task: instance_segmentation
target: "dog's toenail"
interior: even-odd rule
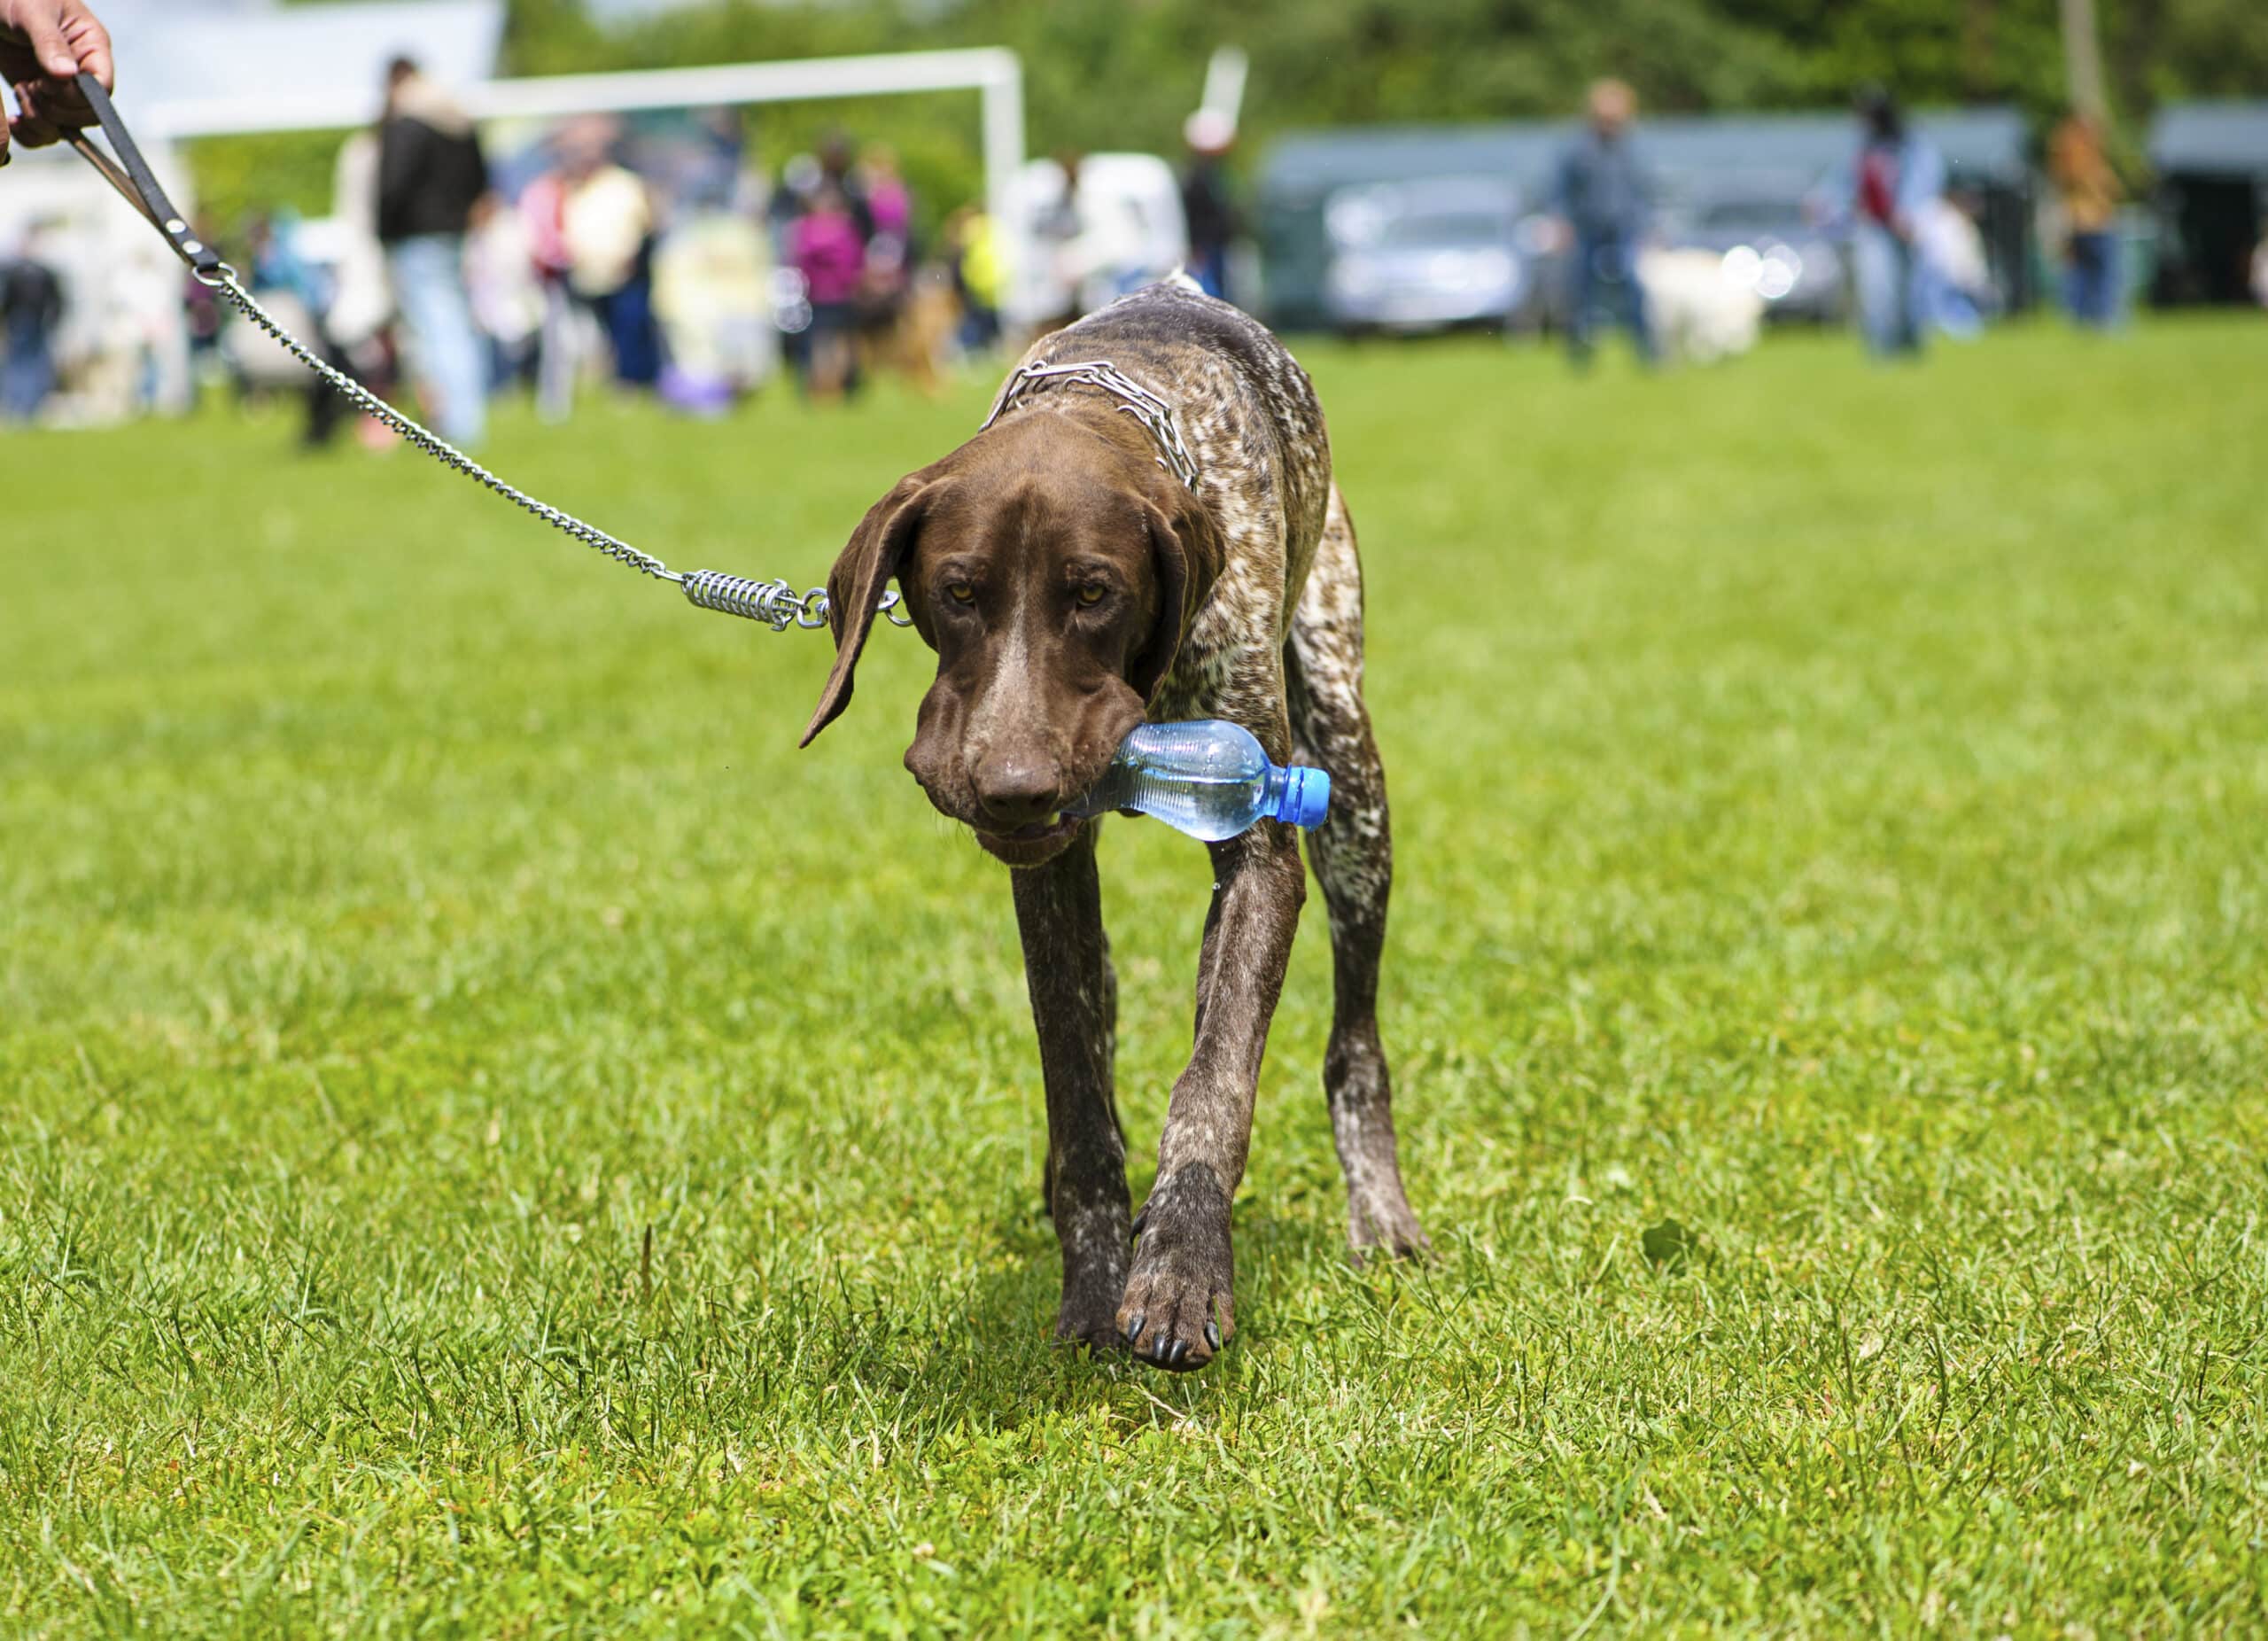
[[[1204,1327],[1205,1337],[1211,1349],[1217,1352],[1222,1347],[1222,1336],[1217,1321],[1208,1321]]]
[[[1138,1313],[1131,1318],[1125,1330],[1125,1335],[1130,1342],[1138,1342],[1146,1325],[1146,1315]]]

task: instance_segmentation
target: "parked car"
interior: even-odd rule
[[[1330,249],[1324,292],[1327,321],[1340,331],[1412,332],[1471,325],[1504,326],[1521,306],[1527,275],[1515,239],[1519,202],[1516,188],[1498,178],[1466,176],[1419,179],[1352,185],[1334,191],[1325,205],[1324,218]]]
[[[1709,251],[1719,256],[1726,278],[1763,299],[1767,318],[1797,318],[1822,323],[1841,322],[1849,308],[1848,278],[1843,249],[1806,217],[1802,198],[1730,191],[1705,197],[1670,214],[1665,224],[1665,243],[1672,248]]]

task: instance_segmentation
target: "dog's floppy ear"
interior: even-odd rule
[[[887,582],[903,566],[939,486],[930,469],[905,478],[867,511],[834,564],[827,579],[829,624],[837,647],[835,660],[799,745],[806,746],[844,710],[851,698],[856,666],[871,630]]]
[[[1174,504],[1146,506],[1159,609],[1151,634],[1130,664],[1129,682],[1148,704],[1170,673],[1183,639],[1222,572],[1225,557],[1225,541],[1209,511],[1196,498],[1184,492]]]

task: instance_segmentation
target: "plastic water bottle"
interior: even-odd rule
[[[1087,817],[1127,808],[1150,815],[1195,838],[1216,842],[1239,835],[1263,818],[1307,828],[1317,827],[1326,818],[1331,777],[1319,767],[1271,765],[1256,738],[1240,726],[1217,719],[1140,725],[1127,735],[1105,774],[1064,813]]]

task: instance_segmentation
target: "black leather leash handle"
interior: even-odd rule
[[[83,72],[76,75],[77,87],[93,110],[124,173],[124,178],[91,144],[74,136],[74,146],[152,222],[183,261],[198,276],[215,276],[223,264],[218,253],[195,237],[188,222],[170,201],[120,118],[110,97],[94,77]]]

